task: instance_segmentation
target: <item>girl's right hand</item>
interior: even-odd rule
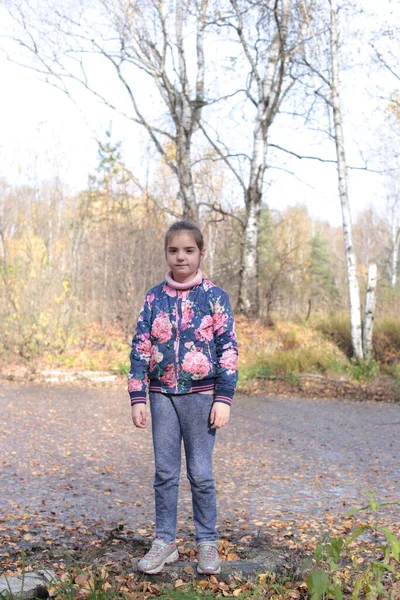
[[[132,420],[134,424],[137,428],[146,428],[147,422],[147,418],[146,405],[143,403],[139,403],[132,405]]]

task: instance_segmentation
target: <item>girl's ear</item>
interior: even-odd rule
[[[206,250],[204,247],[203,250],[200,251],[200,262],[204,260],[206,254]]]

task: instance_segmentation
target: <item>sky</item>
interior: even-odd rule
[[[24,184],[39,185],[41,181],[59,177],[69,192],[74,193],[86,187],[89,174],[94,171],[98,162],[96,136],[104,139],[105,131],[111,127],[113,141],[121,141],[124,158],[129,168],[139,164],[143,149],[151,149],[145,133],[137,126],[118,116],[85,93],[76,91],[77,106],[63,93],[42,80],[35,71],[12,63],[6,56],[7,51],[15,58],[14,47],[7,38],[10,24],[4,8],[0,6],[0,50],[0,68],[3,91],[0,98],[0,177],[15,185]],[[380,125],[385,126],[383,113],[377,108],[385,104],[376,97],[380,94],[389,95],[396,87],[396,81],[386,73],[379,73],[374,65],[363,64],[361,68],[351,67],[342,73],[344,93],[343,100],[346,116],[345,133],[348,164],[363,165],[358,148],[362,148],[372,167],[377,165],[376,155],[380,137]],[[304,204],[315,219],[328,220],[332,225],[341,225],[341,213],[335,166],[311,160],[301,160],[279,153],[279,160],[282,170],[270,169],[265,198],[271,208],[282,209],[291,204]],[[292,120],[280,118],[278,129],[273,130],[272,141],[301,153],[334,159],[334,147],[332,143],[321,143],[319,135],[315,138],[300,127],[295,127]],[[377,207],[385,202],[387,192],[384,176],[364,171],[350,171],[351,208],[354,215],[371,206]],[[389,0],[382,0],[377,8],[374,0],[364,0],[363,5],[366,11],[379,11],[379,19],[393,21],[394,4]],[[362,63],[370,55],[364,41],[355,36],[348,41],[350,54]],[[106,72],[98,66],[94,76],[106,89],[112,85]],[[374,26],[373,19],[364,17],[365,28]]]

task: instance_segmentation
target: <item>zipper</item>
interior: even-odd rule
[[[176,378],[175,391],[176,395],[178,392],[178,388],[179,366],[179,357],[180,335],[180,322],[179,317],[180,319],[179,308],[179,301],[182,295],[182,291],[178,290],[177,298],[176,313],[176,328],[177,328],[175,344],[175,376]],[[182,300],[181,303],[182,305]]]

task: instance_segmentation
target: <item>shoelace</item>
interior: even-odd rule
[[[218,552],[216,547],[212,545],[207,545],[205,544],[200,546],[199,551],[199,558],[206,561],[211,560],[211,561],[216,560],[218,556]]]
[[[147,558],[157,558],[162,552],[164,548],[164,544],[163,544],[159,542],[153,542],[153,543],[147,555]]]

